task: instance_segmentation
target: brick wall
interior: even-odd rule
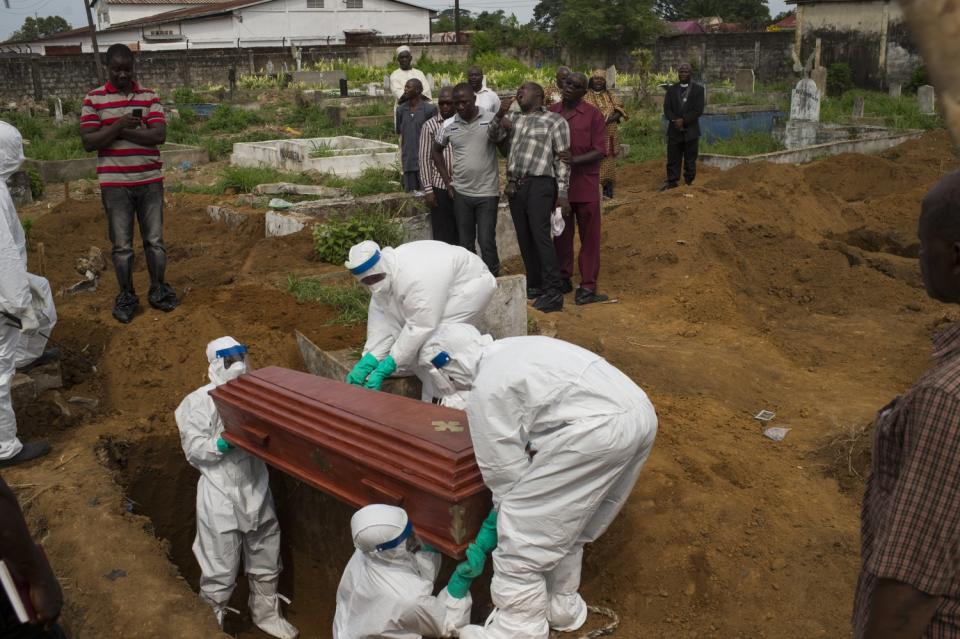
[[[794,42],[793,32],[752,32],[745,33],[690,34],[659,38],[654,46],[655,68],[661,72],[677,68],[682,62],[689,62],[697,67],[703,81],[732,80],[738,68],[753,68],[758,82],[767,83],[796,78],[790,53]]]
[[[166,93],[178,87],[228,83],[228,70],[235,65],[239,74],[262,72],[269,60],[277,73],[284,68],[296,69],[290,48],[258,48],[254,49],[204,49],[142,52],[137,54],[137,73],[141,84]],[[99,84],[91,53],[66,56],[37,56],[0,53],[0,103],[15,102],[27,95],[39,101],[49,96],[70,97],[82,96]],[[345,58],[366,64],[384,65],[395,56],[395,47],[340,47],[309,48],[301,52],[304,66],[323,59]],[[470,47],[462,45],[417,45],[412,47],[416,56],[426,54],[436,60],[467,60]]]

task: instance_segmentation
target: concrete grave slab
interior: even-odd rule
[[[350,136],[339,136],[330,138],[276,140],[234,144],[231,164],[238,166],[256,167],[267,166],[281,170],[294,172],[317,171],[323,173],[333,173],[342,177],[358,177],[368,168],[390,168],[395,164],[399,146],[394,144]]]
[[[91,157],[70,160],[50,161],[44,161],[28,159],[24,162],[24,166],[33,167],[38,171],[45,182],[62,182],[80,179],[95,175],[97,166],[97,157]],[[161,160],[166,167],[174,167],[186,162],[195,165],[209,162],[209,156],[206,150],[191,146],[168,143],[161,147]]]

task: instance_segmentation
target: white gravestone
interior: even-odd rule
[[[933,86],[929,85],[923,85],[918,88],[918,95],[919,109],[920,113],[930,115],[935,114],[935,90]]]
[[[786,126],[785,146],[789,149],[799,148],[816,144],[819,126],[821,93],[815,81],[806,78],[799,81],[792,93],[790,116]]]

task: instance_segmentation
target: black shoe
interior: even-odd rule
[[[679,185],[677,183],[665,182],[657,191],[662,192],[672,189],[678,188]]]
[[[55,347],[50,349],[45,350],[42,355],[30,363],[16,369],[19,372],[25,373],[35,368],[42,366],[46,364],[60,359],[60,349]]]
[[[8,459],[0,460],[0,468],[5,468],[26,462],[46,455],[50,452],[51,448],[48,442],[44,441],[37,441],[24,444],[20,452]]]
[[[603,186],[603,196],[610,199],[614,198],[613,184],[609,182]]]
[[[685,184],[688,186],[692,185],[694,179],[685,179]]]
[[[170,312],[179,306],[179,301],[172,287],[167,284],[162,284],[151,288],[148,299],[151,306],[156,309],[165,312]]]
[[[115,305],[112,314],[115,319],[122,323],[130,323],[139,307],[139,299],[134,293],[127,291],[122,291],[118,295],[115,301]]]
[[[536,287],[527,287],[527,300],[534,300],[542,296],[544,292],[543,289]]]
[[[533,308],[545,313],[561,311],[563,307],[563,296],[559,293],[554,292],[552,293],[546,293],[537,299],[534,303]]]
[[[571,279],[567,278],[563,278],[561,285],[561,294],[568,294],[574,290]]]
[[[609,299],[607,295],[598,293],[581,287],[577,289],[575,296],[575,304],[582,305],[599,302],[603,302]]]

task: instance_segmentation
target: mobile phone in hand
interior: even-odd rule
[[[133,109],[132,114],[134,118],[141,119],[142,117],[142,109],[138,108],[137,109]]]

